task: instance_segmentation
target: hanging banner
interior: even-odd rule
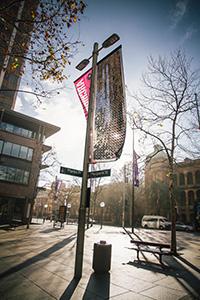
[[[76,89],[78,95],[86,118],[87,120],[88,112],[89,95],[90,91],[90,79],[92,71],[92,69],[91,69],[88,71],[82,76],[74,82]]]
[[[122,64],[122,60],[121,45],[99,62],[97,70],[97,93],[96,98],[95,119],[93,143],[93,161],[108,161],[117,160],[121,155],[125,139],[126,129],[126,108],[125,104],[124,81],[124,77]]]
[[[116,160],[120,157],[124,145],[126,130],[126,111],[124,87],[124,79],[122,61],[121,45],[100,61],[97,63],[97,91],[94,112],[94,123],[92,143],[91,147],[92,151],[90,154],[91,159],[90,163],[109,161]],[[89,94],[86,92],[90,89],[88,87],[90,83],[91,69],[74,82],[82,105],[85,99],[87,99],[87,106],[88,104]],[[85,105],[84,112],[87,119],[87,107]]]

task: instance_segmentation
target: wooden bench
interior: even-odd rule
[[[154,242],[141,241],[135,240],[131,240],[130,242],[135,244],[138,247],[136,248],[132,248],[132,249],[137,251],[137,257],[138,261],[140,261],[139,254],[139,252],[147,252],[159,255],[159,261],[163,266],[162,257],[164,255],[171,255],[171,251],[162,250],[165,249],[170,249],[170,244],[165,244]]]

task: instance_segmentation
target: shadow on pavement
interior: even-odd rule
[[[48,233],[46,234],[53,232],[62,230],[64,228],[56,227],[54,228],[48,228],[40,231],[40,233]]]
[[[46,258],[66,245],[76,238],[76,234],[72,234],[72,235],[61,241],[55,244],[49,248],[33,257],[32,257],[21,263],[7,270],[0,274],[0,279],[12,274],[20,270],[33,264]]]
[[[147,260],[146,256],[145,258],[146,259],[145,261],[139,260],[141,261],[136,260],[132,261],[129,261],[127,264],[131,265],[138,268],[143,268],[143,269],[151,271],[156,272],[167,275],[174,276],[180,276],[179,272],[176,272],[167,265],[160,265],[162,264],[152,262]]]
[[[68,286],[62,295],[59,299],[60,300],[67,300],[71,299],[72,296],[79,282],[79,279],[77,279],[73,278]]]
[[[83,296],[81,299],[83,300],[87,300],[96,299],[96,297],[100,297],[103,299],[109,299],[110,291],[110,275],[109,273],[101,274],[92,273],[90,277]],[[59,299],[60,300],[70,300],[79,282],[79,280],[74,278],[72,280],[62,295]]]
[[[143,268],[143,269],[164,274],[170,276],[174,277],[178,282],[193,298],[194,299],[199,299],[200,291],[200,280],[199,276],[194,274],[194,270],[195,271],[199,273],[199,269],[194,266],[189,262],[185,259],[179,256],[175,257],[171,256],[165,258],[165,263],[167,263],[168,264],[163,267],[158,264],[153,263],[148,261],[139,261],[135,260],[132,262],[128,262],[128,264],[138,268]],[[184,264],[185,264],[191,268],[192,268],[193,272],[190,271],[188,267],[184,266]]]
[[[199,273],[200,273],[200,269],[199,268],[195,266],[187,260],[179,255],[178,257],[177,255],[177,259],[178,259],[183,262],[183,263],[187,265],[195,271]]]
[[[110,293],[110,275],[109,273],[101,274],[92,273],[89,280],[82,299],[85,300],[93,299],[91,297],[91,293],[95,294],[95,295],[103,298],[104,299],[109,299]],[[95,297],[94,298],[95,300]]]

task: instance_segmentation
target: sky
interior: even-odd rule
[[[58,158],[62,166],[82,170],[86,127],[86,122],[83,111],[74,87],[74,80],[83,74],[74,68],[82,59],[87,58],[91,55],[94,42],[101,44],[104,40],[112,34],[117,33],[120,37],[120,41],[108,49],[104,49],[100,52],[99,59],[101,59],[114,49],[121,44],[122,46],[123,63],[126,91],[127,110],[134,110],[134,104],[133,99],[130,95],[141,88],[141,76],[147,69],[147,59],[151,54],[153,57],[164,56],[168,56],[173,51],[180,48],[184,49],[187,55],[193,57],[196,65],[200,67],[200,20],[199,16],[200,10],[200,1],[196,0],[109,0],[86,0],[87,7],[84,14],[81,18],[80,23],[75,25],[70,33],[71,38],[80,40],[85,45],[80,45],[77,53],[72,60],[71,64],[66,70],[66,74],[68,78],[64,83],[59,95],[56,94],[44,104],[36,108],[32,105],[34,97],[26,94],[19,94],[17,100],[16,110],[20,112],[61,127],[61,130],[53,136],[47,139],[46,144],[53,146],[56,150]],[[111,168],[111,170],[118,170],[123,166],[124,162],[131,160],[132,148],[132,131],[128,122],[125,144],[121,157],[118,161],[102,165],[102,168]],[[135,147],[136,151],[139,155],[144,151],[138,142],[139,136],[135,135]],[[72,180],[69,176],[60,174],[58,169],[57,176],[64,180]],[[55,88],[59,87],[55,83],[47,82],[46,85],[49,88]],[[145,149],[146,154],[150,153],[153,149]],[[23,79],[21,85],[23,88]]]

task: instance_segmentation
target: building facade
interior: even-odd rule
[[[181,220],[187,223],[193,223],[197,216],[197,208],[200,204],[200,159],[193,160],[186,158],[185,160],[177,164],[176,169],[177,196],[177,213]]]
[[[16,1],[10,0],[1,0],[0,3],[0,107],[4,107],[8,109],[14,109],[17,95],[24,66],[24,57],[25,57],[29,47],[29,43],[31,36],[31,31],[33,30],[34,22],[33,15],[37,8],[39,0],[20,0]]]
[[[15,219],[26,223],[30,215],[34,199],[36,196],[37,186],[40,169],[44,167],[41,162],[43,154],[51,149],[51,147],[45,145],[44,142],[46,138],[57,132],[60,128],[51,124],[47,123],[12,110],[0,109],[0,223],[5,223]]]
[[[43,167],[41,162],[43,154],[52,148],[44,144],[45,139],[56,133],[61,128],[15,111],[14,111],[16,99],[20,83],[24,62],[24,57],[28,50],[30,38],[34,23],[34,15],[39,1],[25,0],[14,1],[10,0],[2,0],[0,3],[0,97],[0,224],[9,223],[15,220],[28,224],[30,220],[34,201],[37,193],[37,186],[40,170]]]
[[[176,197],[176,201],[177,219],[186,223],[193,223],[196,221],[198,213],[197,210],[200,205],[200,159],[194,159],[194,160],[186,158],[182,161],[177,163],[175,166],[175,175]],[[155,206],[165,200],[161,197],[161,190],[164,186],[168,188],[169,173],[168,162],[166,154],[159,146],[155,146],[154,152],[149,155],[146,160],[145,169],[145,183],[146,197],[150,197],[150,192],[157,183],[157,200]],[[165,211],[165,216],[169,216],[169,212]],[[157,207],[152,208],[157,214]],[[167,200],[169,204],[169,199],[165,199]]]

